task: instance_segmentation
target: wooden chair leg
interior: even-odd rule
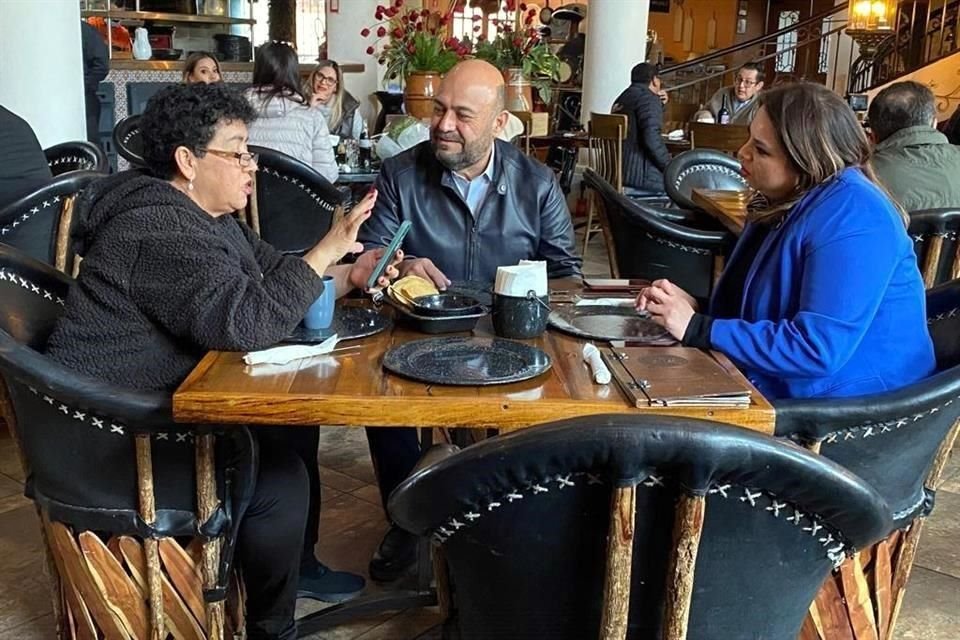
[[[588,200],[586,224],[584,228],[584,237],[583,248],[580,257],[585,259],[591,234],[593,224],[594,210],[593,198],[592,197]]]
[[[164,619],[161,570],[157,538],[148,538],[144,542],[147,564],[147,575],[149,603],[149,627],[151,640],[161,640],[164,634]],[[140,434],[135,437],[136,449],[136,458],[140,511],[140,516],[149,527],[156,523],[155,503],[153,484],[152,461],[150,437],[148,434]]]
[[[197,434],[196,439],[196,466],[198,501],[198,515],[200,522],[207,522],[218,506],[218,499],[216,489],[214,436],[210,434]],[[204,589],[212,589],[216,587],[220,555],[220,539],[204,540],[202,564]],[[209,640],[223,640],[224,626],[224,601],[207,602],[207,628]]]
[[[71,249],[70,232],[76,195],[72,195],[64,198],[61,209],[61,213],[58,226],[56,233],[55,248],[55,267],[63,273],[72,274],[73,268],[72,260],[70,258],[72,253]]]
[[[432,546],[432,561],[435,580],[438,605],[442,623],[449,619],[452,604],[452,600],[448,569],[442,548],[438,546]]]
[[[675,549],[668,571],[664,623],[665,627],[664,640],[686,640],[693,588],[697,555],[704,520],[705,500],[703,496],[684,496],[679,499],[676,512],[673,532]]]
[[[636,485],[615,488],[611,501],[610,518],[604,588],[600,640],[625,640],[629,613],[630,588],[636,505]]]
[[[929,289],[936,284],[936,278],[938,271],[943,242],[943,236],[932,236],[930,239],[923,271],[923,276],[925,287]]]

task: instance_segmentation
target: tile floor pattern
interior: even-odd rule
[[[363,429],[323,428],[319,457],[324,488],[319,558],[335,568],[366,574],[367,563],[387,526],[380,503]],[[0,437],[0,640],[47,640],[55,637],[47,583],[43,573],[42,551],[35,510],[30,502],[22,497],[23,476],[12,442],[4,429]],[[936,509],[926,524],[897,630],[899,640],[955,640],[960,637],[960,453],[950,461],[937,497]],[[435,609],[419,609],[373,617],[310,636],[317,640],[436,640],[438,615]],[[585,273],[608,274],[601,241],[592,241]],[[315,603],[300,601],[301,614],[317,607]],[[371,583],[370,590],[380,589]]]

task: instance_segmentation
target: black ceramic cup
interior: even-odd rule
[[[545,331],[550,311],[548,302],[549,296],[538,297],[532,290],[526,297],[510,296],[493,293],[492,319],[495,333],[500,337],[516,339],[527,339],[539,336]]]

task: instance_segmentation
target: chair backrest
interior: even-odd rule
[[[666,220],[644,202],[627,198],[590,168],[584,172],[584,184],[595,190],[600,222],[604,226],[613,277],[649,279],[668,278],[695,297],[707,297],[712,289],[715,273],[720,267],[718,260],[733,243],[734,238],[727,230],[709,231],[685,226]]]
[[[665,170],[664,179],[667,194],[676,205],[685,209],[700,209],[692,200],[693,189],[736,190],[743,190],[749,187],[740,173],[741,165],[736,159],[726,154],[708,149],[695,149],[680,153],[669,162]]]
[[[889,525],[884,501],[871,487],[841,467],[790,444],[746,430],[705,421],[647,415],[579,417],[487,440],[412,474],[390,497],[389,514],[400,526],[419,535],[430,536],[448,564],[452,621],[463,640],[486,638],[548,638],[555,640],[594,638],[795,638],[817,590],[832,568],[848,554],[880,538]]]
[[[775,402],[777,420],[776,433],[807,444],[818,443],[821,454],[843,465],[878,489],[891,507],[894,523],[898,528],[932,509],[932,492],[940,472],[935,463],[945,442],[950,447],[949,436],[960,415],[960,308],[960,279],[927,291],[928,325],[937,357],[938,372],[927,379],[895,391],[859,397],[785,400]]]
[[[909,232],[914,242],[914,247],[923,275],[925,286],[929,288],[947,281],[960,278],[960,244],[958,244],[958,231],[960,231],[960,208],[944,208],[909,212]]]
[[[703,148],[716,150],[733,155],[746,143],[749,137],[749,127],[744,125],[724,125],[709,123],[693,122],[689,125],[691,149]]]
[[[116,124],[113,131],[113,138],[114,144],[119,154],[131,164],[137,167],[145,167],[146,163],[143,157],[143,143],[139,123],[141,115],[133,114],[125,117]]]
[[[601,114],[592,112],[588,126],[588,133],[589,157],[588,166],[614,187],[618,191],[623,191],[623,142],[626,138],[628,130],[628,117],[624,114]]]
[[[519,143],[517,146],[522,149],[525,155],[530,155],[531,148],[530,143],[530,136],[532,135],[533,121],[533,116],[532,112],[526,111],[510,111],[511,114],[520,120],[523,126],[523,132],[514,141]]]
[[[28,466],[27,495],[37,501],[51,520],[66,523],[79,529],[150,535],[192,535],[196,534],[193,433],[189,425],[177,425],[172,422],[170,397],[167,393],[135,391],[107,384],[70,370],[42,353],[63,310],[72,279],[8,246],[0,245],[0,348],[0,386],[6,386],[6,413]],[[151,431],[157,519],[152,528],[140,519],[133,435]],[[249,434],[238,433],[227,438],[247,451],[238,460],[250,460]],[[228,524],[221,508],[210,523],[217,536]],[[232,490],[246,492],[250,477],[239,477]]]
[[[0,242],[14,247],[34,258],[51,265],[68,274],[73,272],[75,258],[69,236],[74,224],[73,211],[76,198],[92,181],[102,178],[104,174],[87,171],[72,171],[55,177],[42,188],[15,201],[0,210]]]
[[[697,104],[684,104],[671,99],[664,108],[664,131],[670,131],[676,129],[681,129],[688,130],[691,120],[699,108]]]
[[[106,155],[100,147],[86,140],[61,143],[44,150],[51,172],[54,176],[73,171],[93,171],[101,173],[109,173],[109,163]]]
[[[301,254],[312,248],[329,230],[336,216],[342,215],[343,194],[313,168],[279,151],[249,144],[249,151],[259,154],[255,185],[255,195],[250,200],[247,213],[248,223],[264,240],[285,253]]]

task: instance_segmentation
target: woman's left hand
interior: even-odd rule
[[[645,299],[645,309],[650,312],[652,320],[663,327],[677,340],[682,340],[688,326],[695,312],[688,295],[676,286],[666,286],[654,284],[644,290],[642,295]]]
[[[380,248],[363,252],[351,266],[348,276],[350,286],[364,290],[367,281],[386,249]],[[388,286],[393,279],[397,278],[399,274],[397,265],[403,258],[403,250],[398,250],[388,265],[384,275],[379,279],[376,286],[369,291],[375,291],[381,288]]]

